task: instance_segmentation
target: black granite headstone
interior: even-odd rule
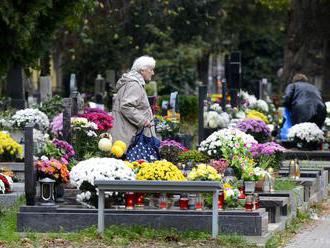
[[[11,98],[11,105],[13,108],[20,109],[24,109],[25,107],[25,86],[24,88],[25,75],[22,67],[17,65],[12,67],[9,71],[7,75],[7,91],[6,95]]]
[[[71,113],[72,99],[70,98],[64,98],[64,103],[63,120],[63,139],[68,142],[70,143],[71,139]]]
[[[24,152],[25,159],[24,157],[25,165],[25,189],[26,205],[30,206],[34,206],[35,204],[36,188],[36,180],[37,175],[36,170],[34,166],[33,154],[34,148],[33,149],[34,144],[33,139],[33,125],[29,125],[25,127],[25,147],[24,145],[25,153]]]

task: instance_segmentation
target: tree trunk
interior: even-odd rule
[[[330,32],[328,28],[328,24],[330,20],[330,1],[316,0],[293,0],[290,12],[289,13],[289,21],[285,47],[284,50],[284,69],[282,77],[285,84],[291,81],[294,74],[300,72],[306,74],[310,81],[319,87],[324,92],[329,92],[330,88],[330,72],[327,70],[330,65],[330,49],[329,44],[330,36]],[[326,98],[330,97],[328,94]]]

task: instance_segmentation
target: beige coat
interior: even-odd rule
[[[144,88],[145,82],[141,74],[135,71],[130,71],[129,73],[125,73],[117,82],[116,87],[118,91],[114,101],[113,107],[112,114],[114,118],[114,124],[111,130],[113,141],[120,140],[124,142],[128,145],[130,145],[137,131],[142,129],[146,120],[153,121],[153,116],[146,92]],[[148,136],[155,135],[154,127],[150,128],[145,128],[144,134]]]

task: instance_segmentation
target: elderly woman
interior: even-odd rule
[[[151,121],[153,120],[153,116],[146,92],[144,88],[145,84],[149,82],[154,74],[155,61],[152,57],[146,56],[142,56],[135,60],[131,69],[128,73],[123,74],[121,78],[117,81],[116,87],[118,91],[114,101],[112,114],[114,118],[114,124],[111,132],[113,139],[113,141],[120,140],[124,142],[128,145],[132,144],[132,139],[138,131],[145,127],[144,132],[145,136],[155,136],[155,131],[153,126],[151,126]]]

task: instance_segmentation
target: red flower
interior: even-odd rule
[[[99,132],[100,131],[107,131],[112,128],[113,118],[112,116],[108,114],[92,112],[93,113],[87,113],[79,115],[81,117],[83,117],[96,124],[97,124]]]
[[[8,193],[10,192],[10,186],[9,182],[5,176],[1,174],[0,175],[0,180],[4,183],[5,187],[5,192]]]

